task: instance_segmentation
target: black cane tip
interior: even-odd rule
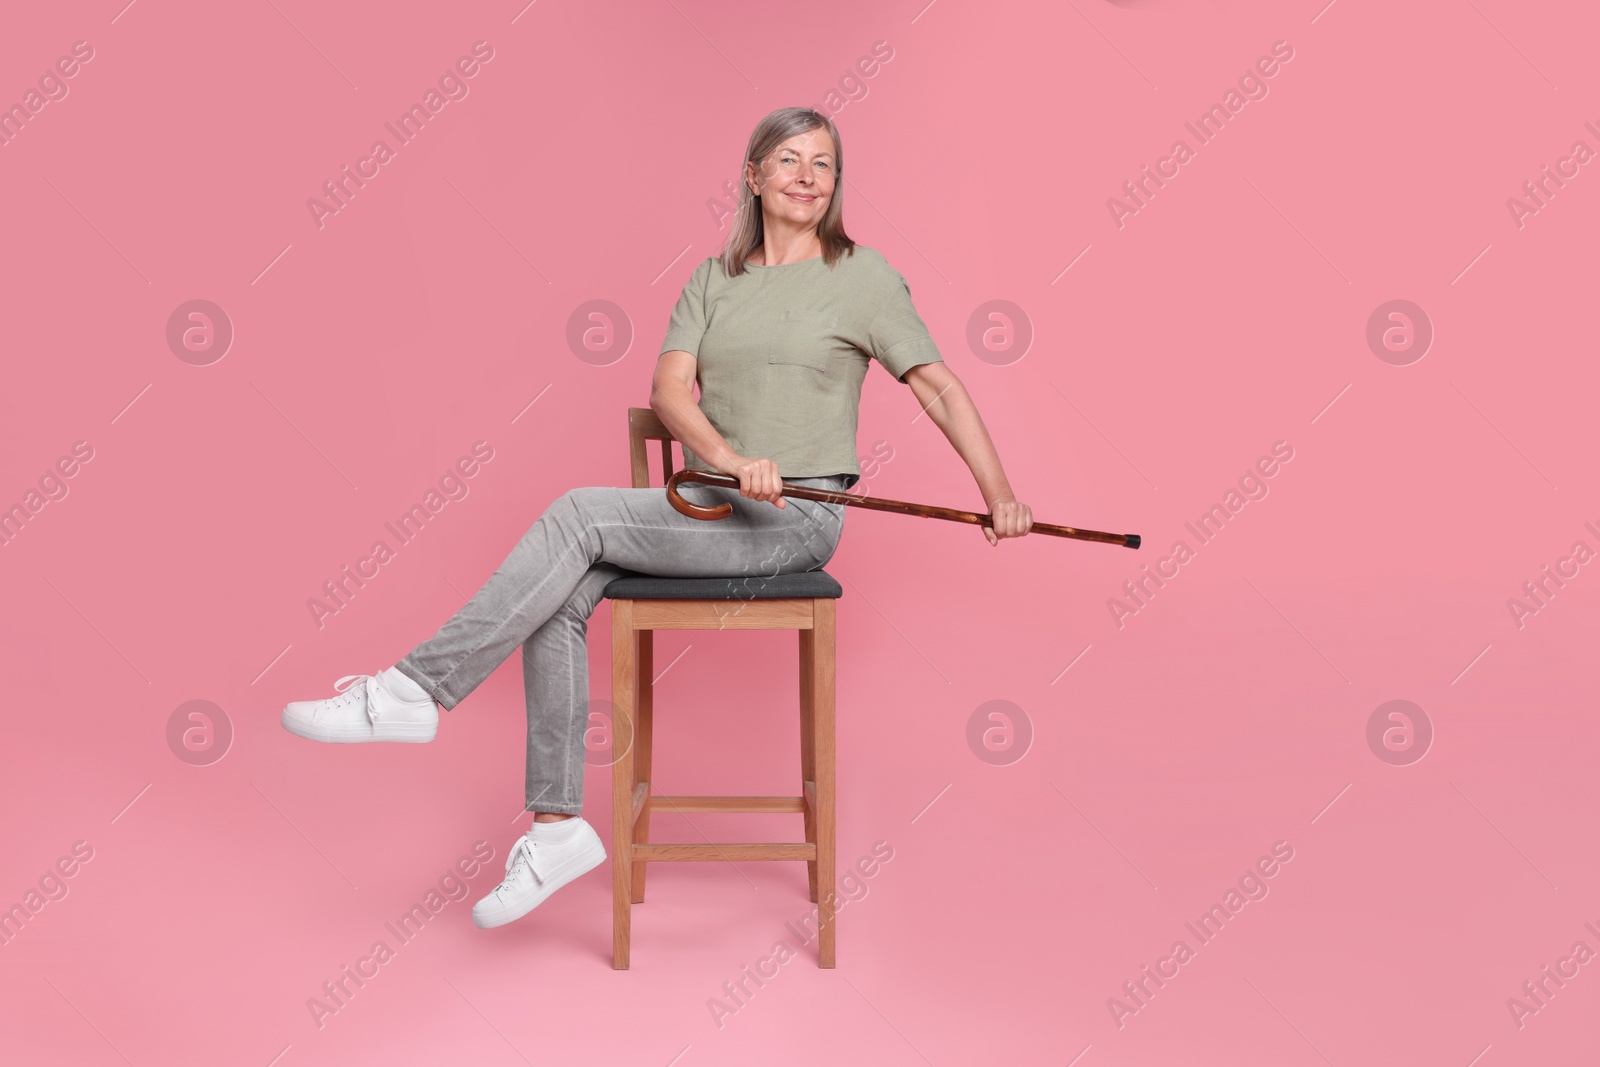
[[[1141,535],[1134,534],[1127,535],[1126,546],[1132,549],[1138,549],[1141,545]]]

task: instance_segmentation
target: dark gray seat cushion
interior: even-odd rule
[[[702,599],[711,600],[795,598],[841,598],[843,587],[831,576],[820,570],[773,575],[758,574],[749,576],[706,578],[676,578],[630,573],[611,581],[603,590],[607,599]]]

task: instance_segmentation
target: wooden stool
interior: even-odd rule
[[[665,861],[806,860],[810,900],[817,903],[819,967],[835,967],[835,920],[832,907],[835,878],[835,601],[843,594],[838,582],[821,570],[790,574],[680,579],[628,574],[609,583],[603,594],[612,601],[613,807],[614,969],[630,967],[631,904],[644,902],[647,863]],[[798,633],[801,794],[793,796],[653,796],[651,779],[653,631],[670,629],[795,629]],[[777,843],[651,843],[649,834],[651,812],[795,812],[804,814],[805,841]],[[664,480],[674,471],[670,434],[651,409],[629,409],[630,452],[633,488],[650,487],[646,440],[661,440]]]

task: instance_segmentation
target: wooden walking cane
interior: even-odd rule
[[[781,495],[823,502],[838,503],[870,509],[993,527],[992,516],[948,508],[860,496],[814,488],[785,484]],[[677,486],[686,481],[737,489],[741,486],[737,477],[688,468],[672,473],[666,486],[669,501],[675,509],[686,516],[706,520],[722,519],[732,513],[732,505],[726,502],[709,507],[697,505],[679,495]],[[1140,547],[1141,539],[1139,534],[1119,534],[1034,522],[1028,532],[1120,545],[1134,550]]]

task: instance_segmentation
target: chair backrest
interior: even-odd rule
[[[647,448],[647,441],[658,439],[661,443],[663,466],[662,485],[674,472],[672,444],[675,439],[651,408],[628,408],[628,421],[632,488],[649,488],[651,484]]]

